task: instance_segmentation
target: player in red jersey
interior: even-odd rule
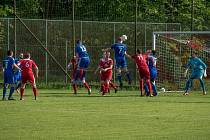
[[[78,63],[78,58],[75,56],[73,56],[73,57],[70,61],[67,66],[67,67],[69,70],[72,65],[72,71],[73,69],[71,77],[72,80],[76,72]]]
[[[104,52],[103,54],[103,58],[100,59],[99,65],[96,71],[95,70],[95,74],[99,68],[100,69],[100,73],[101,87],[102,95],[105,95],[106,92],[107,94],[110,90],[109,86],[111,85],[115,90],[115,94],[117,91],[117,90],[116,86],[112,83],[111,84],[112,76],[113,61],[110,57],[110,52]]]
[[[22,71],[21,70],[22,78],[21,88],[20,91],[21,95],[20,100],[23,100],[23,97],[26,83],[29,81],[31,86],[32,87],[35,99],[35,100],[37,99],[37,95],[38,93],[35,80],[33,72],[33,68],[35,69],[35,73],[37,78],[38,78],[38,68],[36,64],[33,60],[30,59],[30,53],[26,53],[28,54],[24,54],[24,59],[22,59],[19,63],[20,66]]]
[[[144,80],[149,88],[149,92],[150,96],[153,96],[151,90],[152,92],[152,87],[150,81],[150,74],[148,66],[146,60],[146,55],[142,55],[139,49],[137,51],[137,54],[136,54],[132,56],[131,56],[127,54],[128,57],[134,60],[138,68],[139,72],[140,79],[139,80],[140,88],[141,96],[143,96],[143,92],[144,82]]]

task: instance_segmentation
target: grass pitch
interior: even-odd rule
[[[57,89],[50,90],[40,89],[39,99],[36,102],[33,98],[31,90],[26,90],[25,101],[0,101],[0,139],[12,140],[17,139],[25,140],[34,139],[55,139],[78,140],[131,140],[148,139],[161,140],[165,139],[174,140],[210,140],[210,95],[202,96],[197,92],[195,92],[186,97],[181,95],[180,93],[163,93],[156,97],[142,97],[138,96],[139,91],[120,91],[116,94],[112,93],[113,94],[103,97],[100,96],[93,91],[93,95],[89,97],[87,95],[84,91],[77,96],[72,95],[70,90]],[[15,98],[19,98],[16,93]]]

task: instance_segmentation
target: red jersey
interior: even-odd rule
[[[74,72],[77,68],[77,64],[78,66],[77,62],[77,58],[72,58],[70,62],[72,64]]]
[[[24,59],[20,60],[20,66],[22,71],[22,75],[29,75],[33,74],[33,72],[32,68],[37,68],[37,67],[36,63],[32,60],[28,59]]]
[[[140,55],[135,54],[137,55],[133,55],[132,57],[135,61],[137,65],[139,70],[144,69],[148,69],[149,70],[146,60],[146,55],[138,54]]]
[[[113,60],[110,58],[107,60],[106,61],[103,57],[101,60],[100,58],[99,66],[104,69],[109,68],[112,64],[113,66]],[[110,69],[105,72],[112,72],[112,69]]]

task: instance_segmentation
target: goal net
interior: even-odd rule
[[[157,50],[158,57],[158,61],[157,65],[158,73],[157,85],[160,87],[164,87],[166,90],[171,91],[180,91],[184,89],[185,85],[186,79],[184,76],[185,66],[190,57],[193,52],[197,52],[200,58],[209,66],[210,64],[210,32],[204,31],[206,32],[197,31],[195,32],[153,32],[153,49]],[[199,83],[195,82],[193,87],[198,89],[199,87]],[[209,75],[210,73],[209,69],[207,69],[207,75]]]

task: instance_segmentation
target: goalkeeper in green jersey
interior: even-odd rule
[[[207,77],[206,71],[207,67],[205,63],[199,58],[198,59],[197,53],[193,53],[192,56],[188,62],[186,66],[185,76],[186,78],[188,70],[190,67],[192,71],[190,76],[186,83],[185,91],[184,95],[188,95],[189,93],[190,88],[192,84],[192,81],[195,79],[199,79],[200,83],[201,86],[203,91],[203,95],[207,94],[206,93],[204,81],[202,79],[203,75],[205,77]]]

